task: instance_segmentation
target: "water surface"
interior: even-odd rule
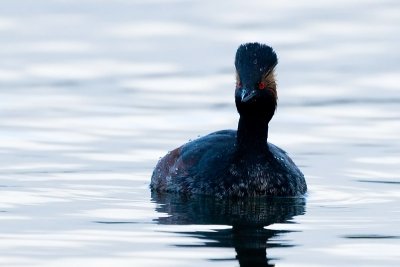
[[[17,1],[4,1],[0,13],[0,262],[4,266],[310,266],[398,266],[400,261],[400,142],[400,51],[400,6],[398,1],[305,1],[299,2],[233,1],[229,3],[210,1],[109,1],[105,0],[67,1]],[[279,55],[278,78],[279,107],[270,125],[270,141],[288,151],[308,179],[309,191],[306,199],[289,199],[232,201],[218,201],[207,198],[184,199],[177,196],[152,195],[148,188],[152,170],[158,159],[168,151],[189,140],[216,130],[236,128],[238,118],[233,100],[234,82],[233,58],[238,44],[249,41],[265,42],[273,46]]]

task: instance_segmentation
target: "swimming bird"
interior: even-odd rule
[[[247,43],[239,46],[236,53],[235,60],[236,77],[235,104],[240,117],[237,130],[221,130],[189,142],[171,151],[160,159],[153,172],[150,186],[153,191],[160,192],[170,192],[186,194],[200,194],[221,197],[286,196],[300,196],[308,190],[304,176],[285,151],[267,141],[268,135],[268,125],[274,114],[277,106],[277,86],[275,78],[275,68],[278,62],[276,53],[270,46],[258,43]]]

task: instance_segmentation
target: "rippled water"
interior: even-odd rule
[[[337,266],[398,266],[400,261],[400,51],[400,5],[398,1],[232,1],[228,2],[202,1],[113,1],[109,0],[29,1],[15,0],[2,3],[0,20],[0,265],[5,266]],[[246,40],[270,43],[278,53],[279,108],[270,126],[270,141],[288,151],[306,175],[310,192],[305,200],[277,199],[273,200],[217,201],[207,198],[184,199],[177,196],[151,195],[148,187],[152,170],[160,156],[188,140],[220,129],[235,128],[238,119],[233,100],[234,81],[233,58],[238,45]]]

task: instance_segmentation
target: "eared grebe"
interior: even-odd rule
[[[235,104],[240,115],[238,130],[224,130],[213,133],[190,142],[170,152],[159,161],[152,175],[150,188],[158,192],[172,192],[188,194],[199,194],[212,195],[220,197],[269,196],[297,196],[305,193],[307,188],[304,176],[287,154],[283,150],[272,144],[267,142],[268,132],[268,124],[274,114],[277,104],[277,95],[274,69],[277,64],[277,57],[272,48],[266,45],[257,43],[248,43],[240,46],[237,51],[235,59],[236,77]]]

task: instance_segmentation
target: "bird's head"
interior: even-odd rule
[[[277,55],[271,47],[263,44],[255,43],[241,44],[237,50],[235,59],[236,75],[236,82],[235,101],[238,112],[242,116],[252,116],[256,118],[260,118],[270,120],[274,114],[277,104],[277,97],[276,84],[274,74],[274,69],[278,62],[277,59]]]

